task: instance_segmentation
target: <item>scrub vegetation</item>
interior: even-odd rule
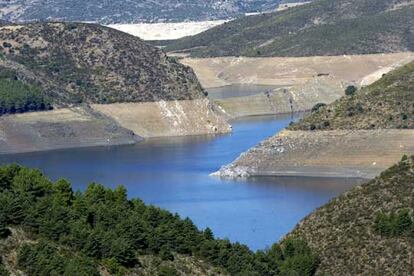
[[[283,11],[241,18],[211,29],[197,35],[180,39],[166,47],[167,51],[181,51],[190,52],[192,56],[199,57],[224,56],[317,56],[361,54],[410,51],[414,50],[414,7],[412,1],[396,0],[316,0],[312,3]]]
[[[414,203],[413,198],[414,176],[414,156],[404,156],[399,163],[381,173],[378,177],[347,192],[315,211],[301,222],[289,237],[299,238],[307,241],[312,249],[319,253],[321,262],[316,274],[323,275],[340,275],[344,273],[351,275],[396,275],[412,275],[413,267],[411,260],[411,255],[414,250],[413,226]]]

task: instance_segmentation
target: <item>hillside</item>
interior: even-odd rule
[[[345,96],[330,105],[321,107],[299,122],[289,127],[290,130],[323,130],[346,129],[388,129],[392,128],[407,129],[414,129],[414,62],[410,63],[387,74],[373,84],[356,91],[354,95]]]
[[[55,0],[9,0],[0,2],[0,17],[5,20],[14,21],[53,20],[98,22],[106,24],[117,23],[158,22],[166,22],[199,21],[218,19],[226,19],[238,16],[248,12],[265,11],[278,8],[279,0],[251,0],[247,1],[235,0],[229,0],[225,1],[217,0],[194,0],[190,1],[182,0],[173,0],[107,1],[90,0],[85,2],[80,0],[69,1]],[[301,2],[299,0],[293,2]]]
[[[256,176],[309,176],[373,178],[396,162],[405,154],[410,155],[414,154],[414,95],[413,91],[414,69],[414,61],[386,74],[379,80],[370,85],[359,90],[352,86],[348,86],[342,98],[329,105],[318,104],[313,107],[311,113],[298,122],[290,125],[287,130],[265,140],[241,155],[233,162],[222,167],[215,175],[232,178]]]
[[[184,100],[199,99],[204,97],[202,89],[191,69],[181,65],[170,59],[161,51],[130,35],[108,28],[92,24],[68,23],[36,23],[23,25],[4,26],[0,28],[0,52],[1,56],[0,65],[0,70],[13,78],[29,84],[39,86],[46,96],[53,100],[54,104],[90,103],[143,102],[165,100]]]
[[[321,263],[317,271],[316,275],[357,275],[361,274],[368,275],[411,275],[414,270],[412,251],[414,253],[414,223],[413,219],[414,205],[413,197],[414,185],[414,156],[404,157],[401,162],[382,173],[379,177],[342,195],[314,212],[302,221],[290,236],[303,238],[319,253]]]
[[[190,219],[183,219],[164,210],[146,205],[139,199],[128,200],[125,188],[121,186],[113,190],[98,184],[90,184],[84,192],[74,192],[69,182],[63,179],[53,182],[43,175],[40,171],[14,165],[0,167],[0,248],[0,275],[22,271],[30,275],[228,275],[274,275],[280,273],[286,275],[312,275],[318,263],[317,258],[302,240],[290,239],[281,244],[275,244],[268,250],[254,253],[247,246],[215,238],[210,229],[198,230]]]
[[[211,29],[194,36],[180,39],[166,47],[167,51],[179,51],[190,52],[192,56],[202,57],[215,56],[304,56],[327,55],[359,54],[409,51],[414,49],[414,8],[412,0],[318,0],[309,4],[278,12],[241,18]]]

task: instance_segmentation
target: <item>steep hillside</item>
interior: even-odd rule
[[[92,24],[68,23],[35,23],[33,24],[6,26],[0,27],[0,52],[1,56],[0,65],[0,71],[5,71],[14,78],[40,87],[46,96],[53,100],[54,104],[89,103],[142,102],[165,100],[183,100],[204,98],[202,89],[192,70],[169,59],[163,52],[143,42],[137,38],[115,30]]]
[[[303,238],[319,253],[321,263],[316,274],[323,275],[411,275],[414,270],[413,256],[414,248],[414,218],[413,214],[414,210],[414,156],[404,157],[401,162],[387,170],[375,179],[346,193],[320,208],[306,218],[296,227],[291,236]]]
[[[412,62],[387,74],[378,81],[369,86],[365,87],[358,91],[353,95],[346,96],[331,104],[320,108],[296,124],[289,127],[290,130],[322,130],[345,129],[374,129],[395,128],[414,129],[414,62]]]
[[[15,275],[22,271],[29,275],[222,275],[275,275],[281,273],[285,275],[312,275],[318,264],[316,256],[303,241],[291,239],[281,245],[276,244],[266,251],[252,252],[247,246],[215,238],[210,228],[200,231],[189,218],[183,219],[164,210],[146,205],[139,199],[128,200],[125,188],[121,186],[113,190],[98,184],[90,184],[84,192],[74,192],[69,182],[62,179],[53,183],[39,171],[14,165],[0,167],[0,275],[8,275],[7,270]]]
[[[209,56],[229,56],[233,55],[258,56],[299,56],[322,55],[363,54],[369,53],[405,51],[414,49],[414,2],[410,0],[318,0],[309,4],[274,13],[241,18],[194,36],[180,39],[166,48],[170,51],[188,51],[194,56],[204,57]]]
[[[247,1],[237,0],[229,0],[225,1],[219,0],[156,0],[124,1],[120,0],[114,1],[103,1],[93,0],[85,1],[77,0],[73,1],[53,0],[9,0],[0,2],[0,16],[4,19],[14,21],[48,20],[83,21],[106,23],[156,22],[173,21],[178,22],[192,20],[196,20],[225,19],[238,16],[248,12],[264,11],[277,8],[279,0],[251,0]],[[297,0],[293,2],[301,2],[301,0]]]

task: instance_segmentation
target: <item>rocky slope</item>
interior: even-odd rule
[[[242,177],[268,175],[292,175],[325,176],[358,177],[371,178],[377,175],[383,170],[399,160],[402,154],[414,154],[414,131],[412,121],[414,117],[413,109],[414,103],[412,85],[414,68],[412,62],[386,75],[378,81],[364,88],[353,96],[345,96],[341,99],[333,103],[315,110],[308,116],[299,122],[290,126],[289,130],[270,138],[243,154],[231,164],[223,167],[216,175],[230,177]]]
[[[182,51],[189,52],[194,56],[202,57],[213,56],[304,56],[327,55],[358,54],[410,51],[414,50],[414,31],[412,27],[414,23],[414,2],[410,0],[318,0],[309,4],[274,13],[241,18],[194,36],[180,39],[166,48],[170,51]]]
[[[208,101],[202,88],[191,68],[180,64],[173,59],[167,57],[163,52],[135,37],[112,29],[92,24],[70,23],[31,23],[0,26],[0,89],[13,88],[17,93],[1,91],[0,108],[2,113],[10,113],[0,120],[0,152],[9,152],[51,149],[63,147],[131,143],[137,140],[139,136],[152,137],[161,135],[186,135],[228,132],[231,128],[215,110],[213,105]],[[137,103],[128,109],[129,121],[135,121],[144,131],[125,129],[122,118],[113,115],[100,113],[101,107],[120,103]],[[52,111],[43,112],[36,115],[12,115],[28,111],[49,110],[51,107],[64,115],[51,118],[56,114]],[[171,122],[168,117],[175,105],[180,106],[178,117],[187,119]],[[138,112],[141,108],[145,103],[152,112]],[[160,104],[167,103],[165,110],[157,109]],[[173,128],[180,129],[176,132],[166,131]],[[39,99],[33,102],[33,96]],[[189,126],[188,120],[194,124]]]
[[[84,102],[90,103],[143,102],[163,100],[187,100],[203,98],[203,91],[192,70],[171,60],[161,51],[145,43],[138,38],[112,29],[92,24],[68,23],[35,23],[22,25],[4,26],[0,28],[0,35],[1,53],[3,58],[0,62],[0,69],[14,70],[17,78],[29,83],[34,83],[40,86],[46,95],[53,99],[55,104],[66,104]]]
[[[276,9],[280,1],[278,0],[251,0],[247,1],[233,0],[224,1],[216,0],[191,0],[193,1],[173,0],[109,1],[83,1],[77,0],[73,1],[51,0],[9,0],[0,2],[0,14],[1,18],[11,21],[56,20],[75,21],[89,21],[104,23],[156,22],[163,22],[168,21],[178,22],[192,20],[196,20],[225,19],[238,16],[248,12],[265,11],[271,9]],[[293,2],[301,2],[299,0]]]
[[[403,159],[400,163],[383,172],[380,176],[369,182],[357,187],[333,200],[324,206],[318,209],[298,224],[291,236],[300,237],[309,243],[319,254],[320,262],[316,275],[411,275],[414,270],[414,246],[413,233],[414,226],[412,221],[414,209],[413,195],[414,191],[414,156]],[[395,226],[402,230],[390,235],[379,232],[376,227],[380,213],[385,214],[401,214],[403,210],[408,212],[408,216],[397,216],[397,222]]]

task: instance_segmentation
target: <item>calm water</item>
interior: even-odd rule
[[[205,90],[209,93],[209,99],[222,99],[234,97],[250,96],[274,90],[275,88],[279,88],[283,86],[269,85],[264,85],[244,84],[235,84],[216,88],[210,88]]]
[[[216,236],[223,237],[249,245],[253,249],[261,249],[274,243],[295,226],[298,221],[317,207],[326,203],[329,199],[350,188],[356,182],[352,180],[305,178],[259,178],[246,181],[226,181],[207,176],[218,169],[223,164],[229,163],[242,152],[285,127],[293,119],[289,116],[283,117],[254,117],[233,122],[234,132],[228,135],[149,140],[136,145],[63,150],[47,152],[0,156],[0,163],[13,162],[40,168],[53,179],[64,177],[71,181],[76,189],[84,189],[87,183],[94,181],[113,187],[119,184],[125,185],[129,192],[129,197],[139,197],[145,201],[178,213],[183,217],[189,216],[200,228],[211,227]]]

